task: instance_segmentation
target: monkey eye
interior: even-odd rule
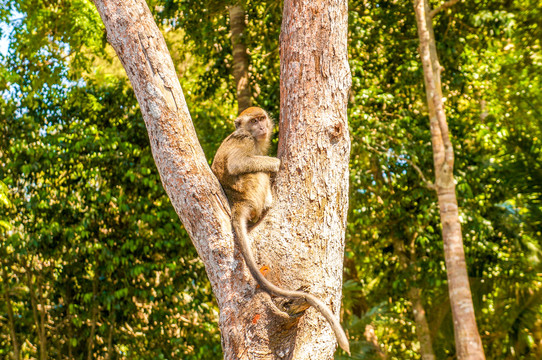
[[[257,118],[252,118],[251,121],[251,123],[255,124],[258,120]]]

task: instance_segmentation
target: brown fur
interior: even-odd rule
[[[250,107],[241,113],[235,121],[236,130],[225,139],[218,149],[211,167],[225,191],[232,208],[232,221],[242,254],[252,275],[264,290],[275,296],[301,300],[315,307],[329,322],[342,349],[349,353],[349,347],[348,340],[339,322],[328,307],[320,300],[313,295],[299,291],[285,290],[275,285],[265,278],[259,270],[252,253],[251,247],[248,240],[247,227],[249,223],[255,223],[272,204],[272,196],[270,182],[270,174],[275,173],[279,170],[280,160],[276,158],[267,156],[273,123],[265,111],[256,107]]]
[[[226,138],[217,151],[211,168],[223,186],[231,206],[242,206],[250,209],[250,221],[254,222],[259,219],[264,210],[270,207],[272,202],[272,196],[269,177],[271,173],[276,173],[280,165],[280,159],[267,156],[273,124],[265,111],[259,108],[251,107],[242,112],[236,120],[236,130]],[[250,131],[249,121],[256,118],[266,118],[256,125],[258,131],[265,131],[265,135],[257,139]]]

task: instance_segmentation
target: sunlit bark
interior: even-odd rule
[[[328,0],[316,3],[307,1],[285,2],[281,56],[282,78],[290,80],[282,82],[279,156],[283,163],[275,181],[276,198],[274,207],[257,227],[250,232],[255,255],[260,265],[270,266],[269,276],[280,286],[295,290],[302,288],[315,294],[325,301],[338,316],[340,307],[342,278],[342,265],[348,201],[348,163],[350,144],[346,114],[347,95],[350,87],[350,75],[346,54],[347,30],[347,0]],[[298,318],[285,314],[282,299],[273,299],[258,289],[234,243],[229,205],[216,178],[211,172],[196,135],[175,70],[162,35],[156,25],[144,0],[113,1],[94,0],[106,28],[107,38],[121,60],[137,97],[149,136],[152,153],[164,188],[205,265],[219,308],[223,351],[226,359],[332,359],[336,344],[333,333],[321,315],[311,309]]]

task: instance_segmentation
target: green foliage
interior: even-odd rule
[[[100,323],[95,335],[106,338],[111,335],[113,342],[131,357],[158,358],[160,354],[166,357],[200,358],[193,346],[217,352],[216,312],[212,312],[212,295],[201,263],[160,185],[160,181],[151,156],[145,129],[133,94],[122,81],[100,88],[90,82],[83,88],[75,87],[68,91],[59,118],[49,118],[48,124],[40,126],[39,116],[29,109],[22,118],[10,123],[5,136],[10,139],[9,160],[4,163],[8,185],[17,190],[11,222],[16,230],[8,240],[19,246],[3,264],[12,268],[12,283],[24,285],[23,273],[30,272],[39,281],[46,282],[45,301],[54,309],[48,312],[48,322],[58,324],[50,335],[58,344],[48,350],[51,357],[69,353],[85,353],[87,345],[84,339],[89,337],[89,323]],[[95,344],[93,354],[105,356],[103,345]],[[28,293],[17,293],[14,300],[26,303]],[[214,328],[215,344],[208,342],[208,330]],[[195,317],[200,319],[195,323],[187,319]],[[33,130],[25,132],[23,126]],[[146,340],[141,344],[143,333]]]
[[[504,358],[508,356],[538,357],[540,353],[541,308],[537,298],[540,287],[540,248],[541,244],[540,209],[540,108],[540,29],[535,20],[542,14],[534,2],[461,2],[449,10],[438,14],[434,21],[439,56],[444,69],[442,80],[447,114],[455,148],[456,159],[455,170],[468,266],[479,325],[488,358]],[[353,141],[352,153],[351,210],[348,235],[346,277],[358,282],[364,290],[368,308],[385,300],[405,325],[413,322],[407,289],[414,286],[422,290],[437,359],[454,356],[453,336],[435,195],[425,186],[414,164],[423,172],[428,180],[432,179],[432,157],[421,69],[417,51],[418,42],[411,3],[353,1],[350,10],[351,69],[354,77],[350,118]],[[397,329],[390,312],[374,331],[389,356],[400,358],[419,358],[402,350],[417,347],[415,332],[404,332],[399,338],[394,336]],[[359,310],[345,302],[346,317],[359,316]],[[354,339],[363,339],[363,331],[352,331]],[[355,260],[362,253],[366,260]]]
[[[246,11],[248,20],[246,32],[243,39],[248,49],[250,60],[250,83],[254,98],[254,105],[263,107],[271,113],[274,118],[278,119],[279,109],[279,39],[282,8],[280,2],[273,1],[267,2],[249,0],[240,2],[208,0],[202,1],[157,0],[153,3],[158,21],[166,24],[171,27],[183,29],[184,33],[183,39],[187,44],[191,54],[195,56],[201,65],[202,70],[196,74],[197,80],[197,87],[193,90],[204,99],[212,97],[226,101],[228,105],[233,106],[235,99],[235,86],[231,70],[233,59],[231,46],[229,17],[227,6],[233,3],[240,3]]]
[[[96,358],[106,358],[110,352],[133,359],[177,358],[190,359],[214,359],[221,354],[217,324],[218,314],[204,268],[163,189],[151,155],[144,123],[134,96],[125,79],[97,74],[93,68],[92,53],[107,55],[103,40],[103,26],[91,2],[65,2],[51,8],[45,4],[20,1],[10,8],[24,26],[14,28],[11,36],[10,55],[2,64],[4,105],[0,111],[0,146],[2,150],[0,174],[9,191],[2,191],[2,200],[9,196],[13,205],[7,209],[6,221],[11,229],[3,228],[0,246],[2,292],[11,298],[10,304],[0,302],[0,314],[5,314],[9,308],[16,314],[15,331],[19,344],[32,344],[21,348],[21,356],[35,358],[44,351],[50,358],[70,357],[86,359],[88,351]],[[0,337],[2,357],[14,349],[9,335],[11,326],[2,315]],[[46,343],[40,340],[39,327],[46,326]],[[96,83],[89,72],[92,68],[97,78],[107,83]]]
[[[138,106],[119,62],[105,42],[104,28],[90,0],[60,1],[53,5],[40,1],[1,1],[0,20],[12,24],[3,30],[10,40],[9,53],[0,60],[0,275],[0,358],[13,351],[9,308],[15,314],[14,329],[23,357],[36,358],[44,350],[50,358],[85,358],[91,342],[96,359],[108,357],[108,348],[118,356],[133,359],[215,359],[221,357],[216,308],[202,264],[161,187]],[[434,18],[447,115],[455,149],[455,171],[467,261],[479,328],[488,359],[536,359],[542,357],[542,264],[542,97],[541,8],[536,0],[460,2]],[[417,325],[412,314],[411,289],[420,289],[437,359],[454,358],[453,334],[436,197],[422,179],[433,180],[432,150],[412,2],[351,0],[349,9],[349,50],[353,83],[349,113],[352,142],[350,207],[345,258],[344,317],[355,359],[420,358]],[[230,2],[155,0],[148,2],[168,42],[202,147],[210,160],[221,140],[230,132],[236,111],[228,12]],[[281,2],[241,1],[247,12],[246,44],[249,51],[254,102],[279,117],[279,42]],[[46,344],[40,343],[39,330],[42,320],[46,329]]]
[[[0,209],[3,209],[2,214],[5,214],[7,211],[12,205],[8,197],[8,188],[0,179]],[[3,234],[5,231],[9,231],[12,228],[8,218],[3,215],[0,219],[0,230]]]

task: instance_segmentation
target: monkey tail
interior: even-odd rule
[[[233,226],[238,238],[239,244],[241,248],[241,252],[252,275],[263,289],[275,296],[299,299],[303,299],[320,312],[330,324],[334,332],[340,347],[350,355],[349,343],[347,337],[338,320],[327,306],[319,299],[314,295],[300,291],[296,291],[283,289],[275,285],[265,278],[259,270],[253,255],[248,239],[247,227],[249,216],[249,209],[245,206],[234,205],[233,210]]]

